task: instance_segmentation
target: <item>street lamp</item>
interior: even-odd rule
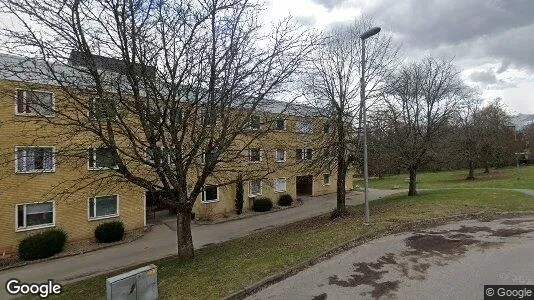
[[[363,117],[363,128],[364,158],[364,191],[365,213],[365,224],[370,225],[369,201],[368,196],[368,164],[367,141],[367,122],[365,86],[365,40],[370,37],[375,35],[380,32],[381,28],[379,27],[373,27],[360,35],[362,42],[361,74],[360,90],[361,106]]]

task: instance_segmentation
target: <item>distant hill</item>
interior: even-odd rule
[[[526,126],[530,124],[534,123],[534,114],[519,114],[515,116],[512,116],[511,121],[516,127],[517,130],[521,130],[522,129]]]

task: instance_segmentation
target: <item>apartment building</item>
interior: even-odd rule
[[[60,100],[69,97],[58,97],[64,92],[50,81],[35,74],[13,74],[0,70],[0,179],[0,256],[15,252],[19,240],[44,228],[57,227],[66,231],[70,242],[92,238],[94,230],[100,223],[112,220],[122,220],[127,231],[143,228],[150,222],[150,212],[157,197],[136,185],[114,175],[114,165],[104,149],[90,139],[81,138],[50,121],[57,117],[52,110],[40,109],[28,105],[35,99],[48,104],[56,110],[63,108]],[[337,175],[328,171],[312,170],[301,166],[311,162],[321,149],[313,149],[313,136],[329,133],[328,124],[319,119],[303,115],[304,106],[296,106],[280,117],[280,107],[275,104],[250,118],[250,131],[261,130],[268,122],[275,128],[247,147],[244,161],[238,163],[250,169],[268,165],[270,169],[267,175],[255,179],[249,178],[244,182],[245,196],[248,200],[260,196],[268,197],[276,201],[281,194],[287,193],[296,198],[304,195],[315,196],[335,192]],[[197,218],[213,218],[234,214],[235,184],[220,185],[219,176],[207,179],[207,184],[195,204],[193,211]],[[3,65],[13,65],[25,63],[23,58],[5,55],[0,55]],[[63,153],[64,146],[73,144],[80,145],[77,159]],[[347,180],[347,189],[352,189],[352,180]],[[250,202],[246,199],[244,209],[248,211]],[[90,107],[87,112],[89,116],[95,113]],[[145,155],[150,156],[150,148]]]

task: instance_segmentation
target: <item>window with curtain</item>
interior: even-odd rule
[[[21,204],[17,205],[17,229],[24,229],[39,228],[46,227],[54,225],[54,207],[53,202],[45,202],[41,203]]]
[[[17,90],[17,96],[16,94],[17,104],[17,115],[43,116],[54,116],[54,94],[51,92],[43,91],[21,90]]]
[[[55,170],[55,162],[54,151],[52,147],[16,147],[16,170],[21,173],[28,172],[51,172]]]
[[[89,199],[89,219],[95,219],[109,217],[113,217],[118,216],[118,195],[111,195],[109,196],[99,196]]]
[[[262,195],[262,185],[261,180],[251,180],[249,183],[249,192],[250,196],[255,196]]]
[[[275,191],[278,192],[285,192],[286,190],[286,179],[284,178],[277,178],[275,181]]]

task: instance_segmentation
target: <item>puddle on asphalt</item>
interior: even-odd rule
[[[516,220],[505,220],[501,222],[501,224],[508,225],[515,225],[523,223],[532,222],[534,222],[534,219],[520,219]]]
[[[388,253],[380,257],[374,262],[359,262],[354,264],[354,273],[349,275],[347,279],[340,279],[337,275],[329,276],[329,285],[337,285],[343,287],[356,287],[364,285],[370,287],[371,291],[361,293],[361,296],[370,296],[375,299],[385,296],[393,296],[399,287],[400,281],[384,281],[384,276],[391,272],[398,272],[403,278],[415,280],[424,280],[428,270],[432,265],[441,266],[447,265],[450,261],[459,259],[471,250],[483,251],[501,246],[505,243],[498,241],[486,241],[478,239],[472,234],[484,232],[486,237],[507,237],[516,236],[534,231],[534,229],[514,228],[501,228],[495,229],[485,226],[468,226],[462,225],[459,229],[436,231],[418,231],[404,240],[407,249],[398,254]],[[511,225],[527,222],[527,220],[507,220],[500,223]],[[312,299],[326,299],[327,295],[324,293]]]
[[[389,272],[385,270],[380,270],[386,265],[396,265],[395,255],[392,253],[388,253],[381,257],[374,263],[360,262],[354,264],[356,274],[351,274],[349,279],[345,280],[340,280],[337,275],[329,277],[329,285],[336,285],[344,287],[356,287],[362,285],[367,285],[373,288],[371,292],[362,294],[364,295],[369,294],[373,297],[376,298],[386,295],[398,289],[399,281],[389,281],[377,282],[382,278],[385,273]]]
[[[327,299],[327,293],[323,293],[319,295],[313,297],[312,300],[323,300]]]

